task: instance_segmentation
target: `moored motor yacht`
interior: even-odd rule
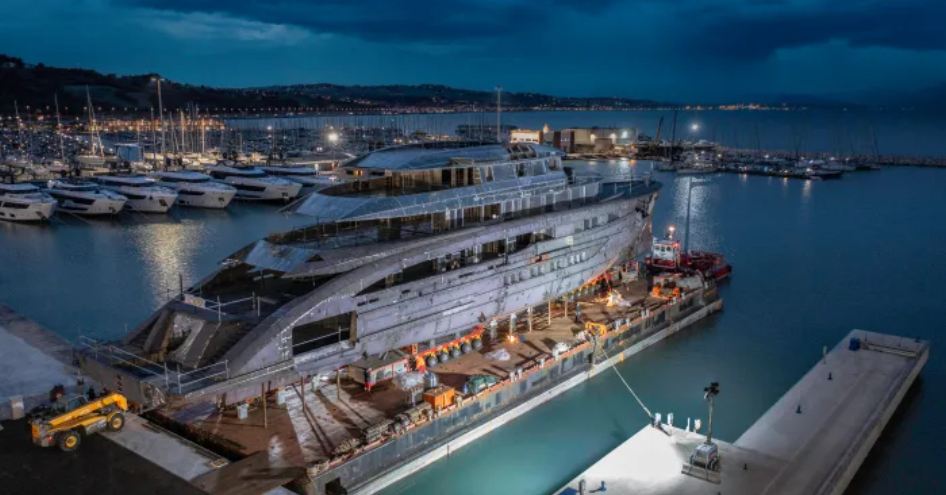
[[[337,176],[326,174],[320,174],[314,167],[305,165],[285,164],[271,164],[260,167],[264,172],[273,176],[284,178],[302,185],[301,194],[306,194],[333,185],[337,183]]]
[[[11,221],[39,221],[48,220],[56,209],[56,200],[33,184],[25,183],[17,183],[15,184],[0,184],[0,219]]]
[[[47,190],[50,195],[57,200],[59,209],[81,215],[113,215],[119,213],[123,208],[127,200],[126,196],[103,189],[98,185],[92,182],[64,179],[50,180],[47,185]]]
[[[269,201],[279,200],[288,201],[298,197],[303,184],[283,178],[269,176],[260,168],[249,166],[239,166],[224,164],[219,164],[208,169],[212,177],[221,182],[237,188],[236,198],[244,200]]]
[[[178,195],[174,189],[158,185],[154,179],[143,175],[104,175],[95,177],[94,181],[101,185],[103,189],[123,195],[127,198],[126,208],[133,211],[151,213],[165,213],[173,206]]]
[[[227,207],[237,193],[236,187],[214,181],[211,177],[205,174],[193,171],[164,171],[154,173],[153,177],[157,180],[159,185],[171,188],[178,192],[177,204],[185,206],[220,209]]]

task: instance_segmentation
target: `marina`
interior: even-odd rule
[[[708,7],[694,2],[274,2],[77,2],[11,0],[0,5],[0,216],[0,495],[297,495],[667,494],[866,495],[946,493],[943,469],[946,361],[938,357],[946,321],[946,71],[941,5],[930,2],[724,2]]]

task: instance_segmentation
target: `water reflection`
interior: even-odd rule
[[[687,236],[687,211],[689,202],[689,249],[700,250],[714,249],[719,243],[714,230],[717,205],[717,198],[719,187],[717,180],[732,180],[731,176],[714,175],[697,178],[691,177],[678,177],[674,180],[664,182],[665,189],[663,194],[672,198],[672,204],[670,215],[676,227],[677,237],[686,244]],[[663,232],[669,226],[665,225],[654,225],[654,232]]]
[[[812,181],[808,180],[804,180],[802,186],[801,193],[802,202],[800,203],[804,206],[807,205],[811,197],[811,193],[813,185]]]
[[[123,214],[112,220],[88,220],[57,216],[49,225],[15,225],[0,222],[0,301],[68,338],[86,334],[102,338],[120,337],[126,324],[132,328],[178,290],[178,274],[182,275],[186,287],[209,274],[221,259],[243,246],[268,234],[312,221],[305,217],[288,217],[278,213],[275,205],[235,204],[223,211],[179,209],[165,215]]]

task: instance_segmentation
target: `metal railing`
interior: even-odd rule
[[[254,293],[250,296],[223,302],[219,296],[215,300],[206,298],[192,294],[186,294],[182,302],[186,304],[216,312],[218,323],[222,321],[225,311],[223,309],[229,306],[250,302],[252,303],[252,310],[258,318],[261,313],[261,303],[260,298]]]
[[[196,385],[209,380],[230,379],[229,365],[227,360],[222,361],[184,372],[179,369],[170,369],[166,362],[158,363],[106,342],[101,342],[86,336],[79,336],[79,350],[95,360],[116,368],[127,367],[137,370],[145,375],[140,381],[150,381],[156,379],[163,384],[166,392],[173,392],[172,387],[176,388],[177,394],[182,394],[187,390],[194,389]]]

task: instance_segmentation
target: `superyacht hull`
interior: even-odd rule
[[[368,356],[382,356],[395,349],[431,349],[485,326],[491,336],[531,309],[574,292],[613,266],[648,252],[651,239],[651,213],[660,185],[646,177],[577,176],[562,164],[557,151],[534,146],[459,146],[434,144],[429,148],[404,148],[367,155],[350,165],[351,176],[368,178],[346,182],[315,192],[295,206],[296,213],[319,218],[316,224],[267,237],[241,249],[223,261],[219,269],[166,304],[122,342],[123,350],[156,362],[155,369],[181,368],[186,379],[160,371],[159,376],[144,379],[151,392],[142,394],[141,401],[162,402],[164,393],[190,399],[213,395],[228,405],[259,393],[259,383],[281,386],[307,376],[332,373]]]

